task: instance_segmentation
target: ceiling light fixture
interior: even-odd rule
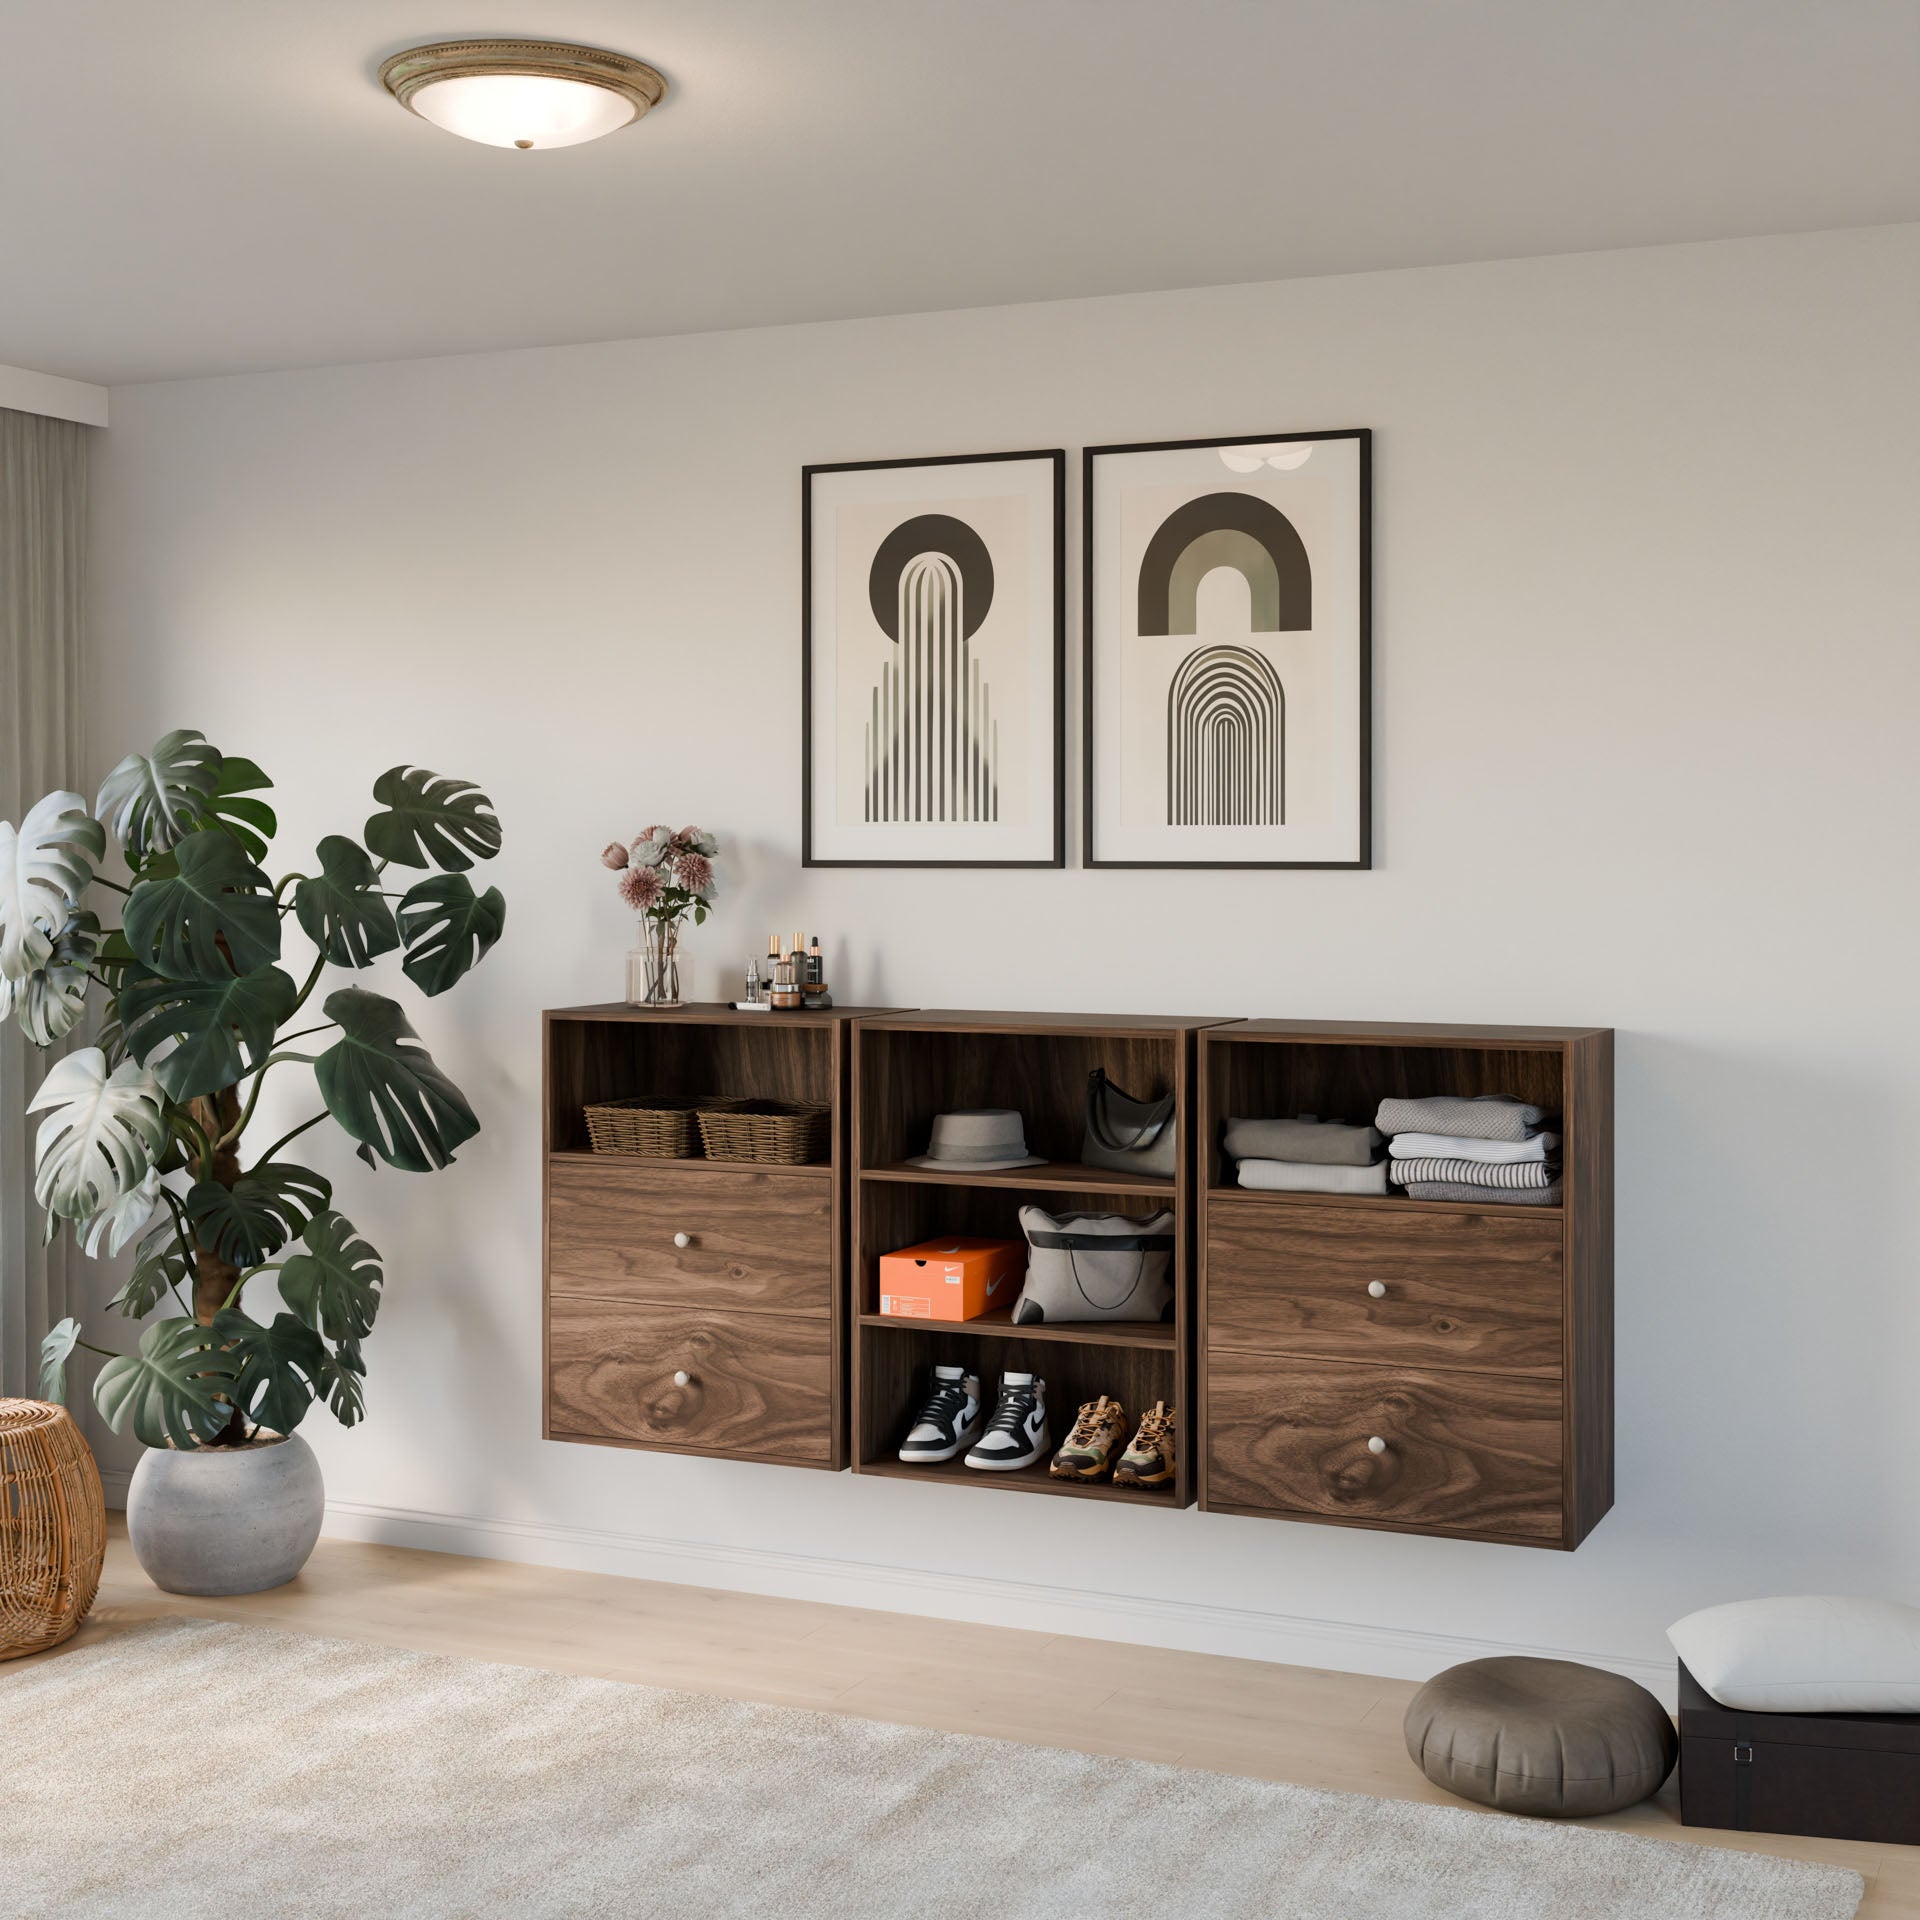
[[[380,67],[380,80],[403,107],[444,130],[481,143],[524,150],[569,146],[595,139],[638,120],[662,99],[668,83],[656,69],[628,56],[577,45],[519,40],[464,40],[420,46],[394,55]]]

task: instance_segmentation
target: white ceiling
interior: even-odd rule
[[[1920,219],[1920,0],[517,0],[0,0],[0,361],[109,383]],[[576,38],[645,57],[669,76],[668,100],[640,125],[586,147],[525,154],[465,144],[400,111],[377,86],[378,62],[400,46],[476,33]]]

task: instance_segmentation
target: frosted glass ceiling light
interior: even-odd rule
[[[509,40],[467,40],[420,46],[392,56],[380,69],[381,80],[398,102],[420,117],[460,137],[487,144],[525,150],[575,145],[608,134],[640,118],[664,96],[667,81],[655,68],[623,55],[570,44]]]

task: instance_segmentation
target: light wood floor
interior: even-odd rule
[[[870,1611],[353,1543],[324,1540],[301,1578],[275,1592],[229,1599],[185,1599],[159,1593],[137,1568],[115,1515],[100,1598],[81,1635],[91,1640],[155,1616],[186,1614],[269,1624],[351,1639],[732,1696],[1402,1799],[1449,1802],[1414,1770],[1402,1745],[1401,1720],[1414,1683]],[[1852,1866],[1869,1882],[1861,1920],[1920,1920],[1920,1849],[1682,1829],[1672,1782],[1650,1803],[1592,1824]]]

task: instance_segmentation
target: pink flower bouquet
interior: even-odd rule
[[[630,965],[629,998],[637,1004],[672,1007],[680,1004],[677,970],[677,944],[681,927],[690,916],[696,926],[704,923],[715,895],[717,842],[704,830],[691,826],[677,830],[653,825],[629,844],[611,843],[601,853],[602,864],[616,873],[619,896],[646,924],[646,932],[634,958],[642,962],[639,973]]]

